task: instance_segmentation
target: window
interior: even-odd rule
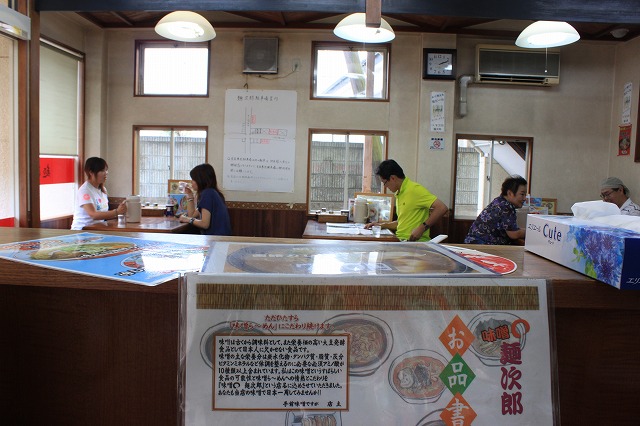
[[[84,55],[48,40],[41,40],[40,45],[40,214],[41,220],[51,219],[73,215],[78,181],[84,180],[84,176],[77,176],[79,159],[82,145],[83,101],[84,97],[83,86]]]
[[[505,137],[495,138],[484,136],[458,135],[457,142],[455,191],[454,198],[454,219],[465,219],[474,220],[484,208],[496,197],[500,195],[503,181],[510,175],[519,175],[527,179],[530,187],[531,156],[532,138]]]
[[[314,74],[312,98],[323,99],[389,100],[388,87],[389,55],[390,45],[385,44],[365,45],[358,43],[340,43],[314,42],[313,47]]]
[[[210,42],[194,43],[180,43],[173,41],[136,41],[136,75],[135,94],[142,96],[208,96]]]
[[[323,208],[330,210],[348,209],[348,200],[355,197],[355,192],[381,193],[383,188],[379,178],[375,174],[376,167],[386,158],[387,148],[387,133],[346,132],[330,132],[319,130],[310,130],[308,197],[309,210],[314,211]]]
[[[134,193],[139,194],[144,198],[153,198],[166,197],[168,190],[168,179],[181,179],[190,180],[189,171],[197,165],[205,162],[207,157],[207,128],[185,127],[148,127],[136,126],[134,130],[134,151],[135,167],[134,174],[135,184]]]

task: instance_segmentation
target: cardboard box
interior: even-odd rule
[[[640,233],[620,228],[604,225],[595,221],[580,219],[570,216],[529,215],[527,219],[525,249],[567,267],[620,289],[640,289]]]

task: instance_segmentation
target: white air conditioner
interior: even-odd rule
[[[261,37],[244,37],[244,68],[243,73],[274,74],[278,74],[278,37],[265,38]]]
[[[559,49],[528,49],[507,45],[488,45],[478,44],[476,48],[476,65],[475,82],[480,83],[536,85],[541,86],[559,85],[560,57]]]

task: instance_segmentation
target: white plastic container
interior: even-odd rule
[[[141,199],[139,195],[131,195],[126,198],[127,211],[126,216],[126,222],[140,223],[141,217]]]
[[[354,208],[354,223],[365,223],[369,217],[369,207],[366,199],[362,198],[356,198]]]

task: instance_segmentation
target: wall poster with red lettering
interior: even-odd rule
[[[181,294],[183,311],[180,391],[183,420],[186,425],[222,425],[259,424],[292,426],[315,425],[355,426],[364,424],[413,426],[522,425],[536,426],[557,424],[556,403],[552,390],[556,385],[546,281],[537,279],[511,279],[504,277],[422,277],[395,275],[358,276],[354,275],[295,276],[282,274],[192,274],[187,273]]]
[[[632,128],[631,124],[619,126],[618,149],[619,147],[618,156],[623,156],[630,155],[631,128]]]

